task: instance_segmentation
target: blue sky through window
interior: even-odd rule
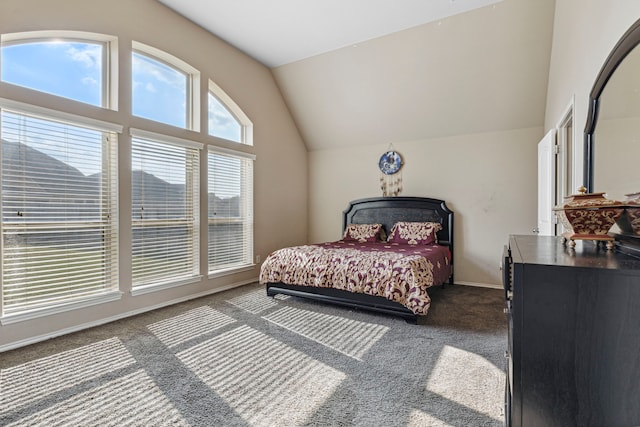
[[[133,103],[132,110],[134,115],[141,117],[183,128],[187,128],[187,85],[188,75],[155,59],[133,51],[132,58],[132,83],[133,90],[132,99]]]
[[[236,142],[242,142],[242,128],[239,122],[219,100],[210,93],[208,94],[208,124],[209,134],[218,137],[230,140]]]
[[[102,76],[103,66],[102,62],[104,45],[100,44],[59,41],[41,41],[15,44],[8,44],[2,47],[1,75],[2,81],[98,106],[103,106],[103,85]]]

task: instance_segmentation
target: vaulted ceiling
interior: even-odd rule
[[[278,66],[423,24],[502,1],[498,0],[326,0],[236,0],[232,1],[214,0],[158,0],[271,68]]]
[[[204,0],[158,0],[270,67],[309,150],[394,143],[460,135],[543,126],[555,6],[555,0],[398,0],[327,0],[311,2],[295,0],[272,0],[267,2],[256,0],[216,1]]]

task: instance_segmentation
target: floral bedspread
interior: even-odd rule
[[[444,283],[451,274],[450,253],[447,247],[436,245],[413,245],[381,242],[363,243],[339,241],[321,244],[300,246],[281,249],[274,252],[267,257],[261,267],[260,284],[280,282],[291,285],[322,287],[328,287],[383,297],[402,304],[418,316],[427,314],[431,300],[426,290],[433,285]]]

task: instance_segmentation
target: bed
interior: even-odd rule
[[[339,241],[285,248],[273,252],[263,262],[260,273],[260,283],[266,285],[267,296],[281,294],[300,297],[399,316],[412,323],[417,323],[420,317],[426,315],[430,306],[430,300],[427,290],[430,286],[454,284],[453,267],[453,213],[443,200],[417,197],[380,197],[351,201],[343,213],[343,239]]]

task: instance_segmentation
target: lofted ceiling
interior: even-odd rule
[[[269,67],[279,66],[384,35],[392,33],[498,2],[503,0],[306,0],[158,0],[162,3],[206,29]]]
[[[460,135],[543,127],[556,0],[268,0],[157,0],[270,67],[308,151],[429,140]]]

